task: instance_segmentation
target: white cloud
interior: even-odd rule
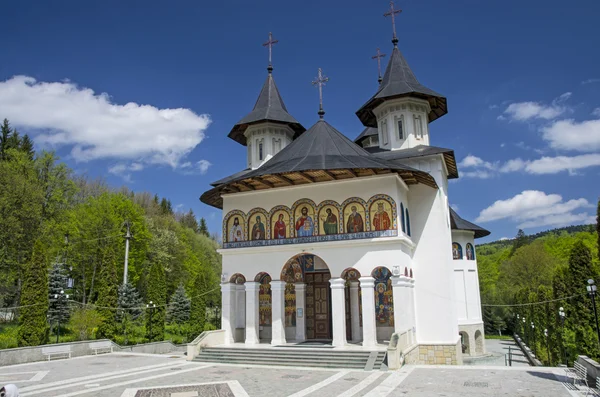
[[[513,172],[521,170],[525,167],[526,163],[526,162],[519,158],[515,158],[517,159],[512,159],[508,161],[500,167],[499,171],[503,173]]]
[[[452,204],[451,202],[450,207],[453,209],[458,212],[459,210],[459,206],[456,204]]]
[[[506,147],[505,146],[505,143],[501,143],[500,146],[502,148]]]
[[[479,222],[488,222],[503,219],[509,219],[519,223],[518,228],[527,228],[551,225],[555,226],[572,224],[586,221],[591,217],[585,212],[573,213],[582,209],[594,207],[584,198],[570,200],[564,203],[562,196],[555,194],[547,194],[541,191],[527,190],[509,199],[496,201],[490,206],[481,211],[476,221]]]
[[[493,164],[485,161],[478,157],[470,154],[464,158],[458,165],[461,167],[466,168],[480,168],[493,169],[495,168]]]
[[[551,120],[571,110],[564,103],[570,98],[572,94],[570,91],[561,95],[557,99],[553,100],[551,104],[547,105],[537,102],[528,101],[524,102],[512,103],[505,109],[504,114],[510,119],[514,121],[525,121],[533,119],[540,119]],[[500,115],[497,119],[501,120]]]
[[[489,109],[492,110],[498,108],[498,105],[494,104],[490,105],[489,104]]]
[[[501,237],[499,240],[501,241],[510,240],[510,238],[506,237]]]
[[[600,83],[600,78],[590,78],[592,79],[588,79],[581,82],[582,85],[584,85],[596,83]]]
[[[36,142],[53,146],[72,146],[71,154],[76,161],[87,161],[104,158],[124,160],[133,160],[139,163],[167,165],[176,168],[185,156],[203,140],[204,132],[210,123],[210,117],[206,115],[198,115],[188,109],[161,109],[148,105],[142,105],[132,102],[122,105],[112,103],[109,95],[105,93],[98,94],[88,88],[80,87],[68,81],[62,82],[37,82],[34,78],[26,76],[16,76],[0,83],[0,108],[4,117],[8,118],[15,126],[37,132]]]
[[[199,174],[204,175],[212,164],[206,160],[201,160],[195,163],[186,162],[181,165],[181,167],[184,171],[184,174],[191,175]]]
[[[547,141],[552,148],[566,150],[573,150],[585,152],[596,151],[600,150],[600,120],[589,120],[581,122],[577,122],[571,119],[555,121],[551,125],[542,127],[541,131],[543,135],[543,139]]]
[[[114,175],[121,177],[125,182],[129,183],[133,182],[131,172],[138,172],[144,169],[144,165],[138,162],[134,162],[130,164],[122,163],[118,163],[108,168],[108,172]]]
[[[595,108],[592,112],[591,114],[594,116],[599,117],[600,117],[600,106],[599,108]]]
[[[576,170],[596,166],[600,166],[600,154],[584,154],[586,155],[568,156],[544,157],[539,159],[527,162],[525,166],[525,171],[531,174],[554,174],[564,171],[568,171],[573,174]]]

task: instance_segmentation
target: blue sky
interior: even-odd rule
[[[376,90],[377,64],[371,58],[378,47],[391,54],[391,23],[382,16],[388,7],[388,1],[312,1],[293,2],[103,1],[62,1],[56,2],[21,1],[4,4],[0,36],[0,117],[8,117],[21,131],[31,133],[40,147],[52,147],[78,173],[105,177],[112,186],[126,185],[137,191],[150,191],[171,199],[173,205],[205,217],[212,231],[220,229],[220,211],[201,204],[198,199],[209,183],[245,168],[246,149],[226,137],[232,126],[252,108],[266,75],[267,50],[261,46],[270,31],[279,42],[273,49],[274,76],[289,112],[308,129],[317,119],[318,93],[311,85],[319,66],[330,79],[323,95],[327,121],[352,139],[364,129],[354,113]],[[600,173],[600,65],[596,28],[600,2],[589,0],[578,1],[576,8],[557,1],[496,2],[468,1],[409,1],[397,4],[403,11],[397,21],[399,46],[421,83],[447,96],[450,113],[430,125],[432,145],[454,149],[462,178],[450,184],[450,201],[462,216],[493,231],[488,240],[514,236],[520,225],[527,233],[590,220],[595,211]]]

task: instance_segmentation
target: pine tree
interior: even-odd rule
[[[11,130],[10,126],[9,121],[5,118],[1,127],[0,128],[0,159],[5,159],[6,157],[5,153],[8,148],[8,144],[9,138],[11,134]]]
[[[65,326],[70,316],[68,301],[64,291],[67,287],[67,278],[64,271],[64,265],[61,263],[54,263],[52,266],[49,277],[49,306],[48,319],[51,326],[62,324]]]
[[[167,315],[167,323],[173,323],[180,324],[188,322],[190,318],[190,310],[191,302],[186,293],[184,288],[181,283],[174,293],[171,299],[168,310]]]
[[[193,295],[191,300],[190,323],[192,335],[192,339],[196,337],[204,331],[206,321],[207,293],[208,289],[206,276],[201,269],[194,281],[193,288]]]
[[[125,335],[124,344],[128,344],[128,336],[132,333],[134,324],[140,317],[142,313],[142,301],[137,290],[129,283],[125,284],[121,284],[118,289],[118,309],[116,319],[119,325],[120,334]]]
[[[15,129],[13,129],[11,134],[7,141],[8,143],[7,148],[16,149],[20,149],[21,147],[21,140],[19,132]]]
[[[163,215],[167,215],[170,213],[169,210],[169,204],[167,199],[166,198],[162,198],[160,203],[161,213]]]
[[[165,319],[166,307],[166,296],[167,292],[165,272],[163,266],[158,262],[154,262],[150,269],[147,290],[147,300],[153,304],[146,311],[146,338],[150,341],[160,341],[164,340]]]
[[[48,305],[48,274],[46,264],[46,253],[45,248],[42,243],[38,240],[34,245],[32,257],[30,265],[23,268],[23,284],[21,294],[20,305],[23,306],[19,317],[18,346],[35,346],[44,344],[48,341],[49,329],[47,319]]]
[[[597,239],[598,257],[600,257],[600,198],[598,201],[597,212],[597,216],[596,221],[597,221],[596,225]]]
[[[206,220],[202,217],[200,220],[200,224],[198,232],[201,234],[207,236],[205,237],[209,237],[209,231],[206,222]]]
[[[34,149],[33,142],[26,133],[22,138],[21,143],[21,147],[20,145],[21,150],[27,154],[30,160],[33,160],[34,158],[35,153]]]
[[[188,212],[181,217],[180,222],[183,226],[190,228],[196,233],[200,232],[199,231],[198,222],[197,223],[196,217],[191,208]]]
[[[101,338],[114,339],[116,332],[116,318],[117,312],[116,308],[118,303],[118,282],[115,259],[113,253],[107,250],[103,258],[100,270],[98,299],[96,303],[97,310],[101,317],[101,321],[97,331],[97,338]]]
[[[513,246],[510,255],[511,256],[515,253],[517,249],[523,246],[527,245],[528,241],[527,237],[522,229],[519,229],[513,243]]]

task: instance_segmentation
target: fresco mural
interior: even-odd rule
[[[324,235],[332,235],[340,233],[339,224],[339,209],[332,205],[327,205],[323,206],[319,212],[319,234]]]
[[[313,207],[309,205],[299,205],[296,209],[294,216],[295,221],[295,225],[296,237],[306,237],[313,236],[315,231],[315,212]]]
[[[264,222],[264,218],[259,214],[251,217],[249,221],[250,239],[253,240],[266,240],[266,227]]]
[[[288,237],[293,237],[289,234],[290,220],[290,216],[288,211],[283,209],[279,209],[281,210],[272,211],[271,220],[272,239],[284,239]]]
[[[474,248],[471,243],[467,243],[466,248],[466,255],[468,260],[475,260],[475,255]]]
[[[346,233],[357,233],[365,231],[365,213],[363,205],[357,202],[351,202],[345,206],[344,210],[345,230]]]
[[[260,284],[259,289],[259,325],[266,326],[271,325],[272,317],[271,292],[271,288],[270,283],[272,281],[271,277],[267,273],[263,273],[258,280]]]
[[[394,327],[393,304],[393,293],[391,275],[390,270],[384,267],[378,267],[372,271],[372,276],[375,280],[375,299],[376,321],[376,326],[383,327]]]
[[[372,230],[378,231],[383,230],[388,230],[392,228],[392,209],[390,203],[385,200],[381,199],[373,202],[370,207],[370,217],[372,226]]]
[[[242,216],[234,215],[229,218],[227,230],[227,242],[240,242],[245,240],[244,225],[244,219]]]
[[[454,242],[452,245],[452,251],[453,259],[455,260],[459,260],[463,258],[463,254],[461,245],[458,243]]]

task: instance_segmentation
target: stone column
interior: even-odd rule
[[[234,343],[235,322],[236,290],[236,285],[232,283],[222,283],[221,286],[222,297],[221,324],[221,329],[225,330],[225,344],[229,344]]]
[[[410,286],[408,294],[408,306],[407,315],[409,320],[409,326],[411,327],[412,343],[417,343],[416,327],[415,292],[415,279],[411,277],[410,282]]]
[[[282,345],[286,343],[285,330],[285,291],[286,281],[274,280],[270,282],[271,287],[272,307],[272,338],[271,345]]]
[[[297,342],[306,340],[306,314],[305,310],[306,290],[306,283],[295,283],[296,309],[296,327],[295,338]],[[302,315],[300,316],[298,315],[299,311]]]
[[[245,313],[246,309],[245,300],[245,288],[243,284],[237,284],[236,291],[236,318],[235,329],[245,329]],[[245,337],[242,333],[241,340],[243,341]],[[234,337],[235,340],[235,334]]]
[[[256,282],[245,282],[246,298],[246,327],[245,344],[259,344],[259,291],[260,283]]]
[[[362,308],[363,330],[363,347],[373,347],[377,345],[376,325],[375,316],[374,277],[367,277],[359,278],[362,296]]]
[[[351,327],[352,341],[356,342],[361,341],[362,337],[360,330],[360,317],[359,294],[359,281],[350,281],[350,299],[351,321]]]
[[[409,307],[410,303],[409,299],[409,295],[411,291],[411,285],[410,278],[405,276],[392,276],[393,300],[393,308],[394,316],[395,332],[399,335],[411,330],[412,326],[409,320]],[[406,335],[409,336],[410,332]]]
[[[346,345],[346,327],[345,304],[345,280],[341,278],[332,278],[330,281],[332,305],[332,330],[333,338],[332,345],[335,347],[342,347]]]

